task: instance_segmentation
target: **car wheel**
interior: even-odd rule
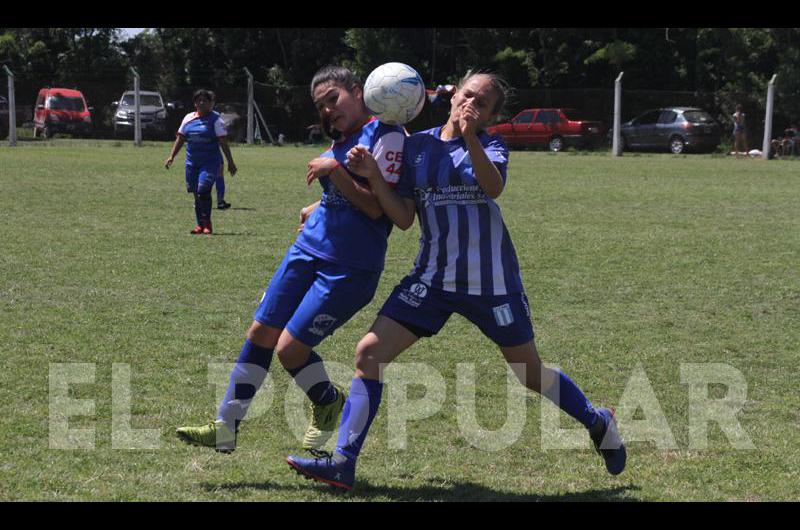
[[[552,138],[549,143],[548,147],[551,152],[558,152],[562,150],[564,146],[563,139],[560,137],[556,136]]]
[[[685,143],[684,139],[679,136],[673,136],[670,140],[669,146],[670,150],[673,154],[682,154],[685,150]]]
[[[41,132],[42,136],[46,139],[48,139],[52,138],[54,134],[52,128],[46,123],[42,126]]]

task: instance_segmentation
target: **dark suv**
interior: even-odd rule
[[[630,121],[621,125],[621,142],[623,150],[638,149],[668,150],[675,154],[679,154],[688,150],[699,151],[713,151],[719,146],[721,139],[721,130],[720,126],[709,113],[699,108],[685,107],[670,107],[658,109],[649,110]]]

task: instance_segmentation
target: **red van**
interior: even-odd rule
[[[39,91],[34,112],[34,138],[42,135],[46,138],[50,138],[56,133],[67,133],[73,136],[87,136],[92,132],[91,108],[87,107],[84,96],[80,91],[66,88],[43,88]]]

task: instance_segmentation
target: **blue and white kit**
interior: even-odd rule
[[[197,112],[191,112],[185,116],[178,130],[178,134],[185,138],[186,146],[186,175],[187,193],[205,193],[210,191],[223,163],[223,159],[217,138],[228,136],[224,121],[219,113],[214,110],[201,117]]]
[[[373,220],[355,206],[339,191],[328,176],[319,180],[323,190],[321,202],[305,222],[304,227],[273,277],[254,316],[255,320],[265,325],[280,329],[286,328],[297,340],[314,347],[353,316],[373,298],[383,268],[388,238],[393,224],[386,216]],[[346,170],[347,152],[357,144],[368,148],[378,163],[384,177],[392,185],[399,180],[405,136],[402,127],[385,125],[373,119],[358,131],[339,140],[320,156],[335,158]],[[353,178],[365,183],[367,181],[350,173]]]
[[[461,314],[477,325],[488,337],[501,346],[516,346],[533,339],[533,331],[528,304],[523,288],[517,256],[497,203],[487,196],[476,180],[466,144],[461,137],[445,141],[440,139],[441,127],[411,135],[406,141],[403,170],[397,189],[398,195],[415,200],[420,227],[420,249],[411,272],[396,288],[381,310],[381,314],[432,335],[438,332],[453,312]],[[505,183],[507,174],[508,149],[500,138],[481,132],[478,137],[488,157],[498,168]]]

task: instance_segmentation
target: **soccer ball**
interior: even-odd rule
[[[383,123],[391,125],[403,125],[414,119],[422,110],[426,97],[426,92],[422,78],[414,69],[403,63],[392,62],[381,65],[371,72],[367,78],[364,87],[364,101],[370,113]]]

